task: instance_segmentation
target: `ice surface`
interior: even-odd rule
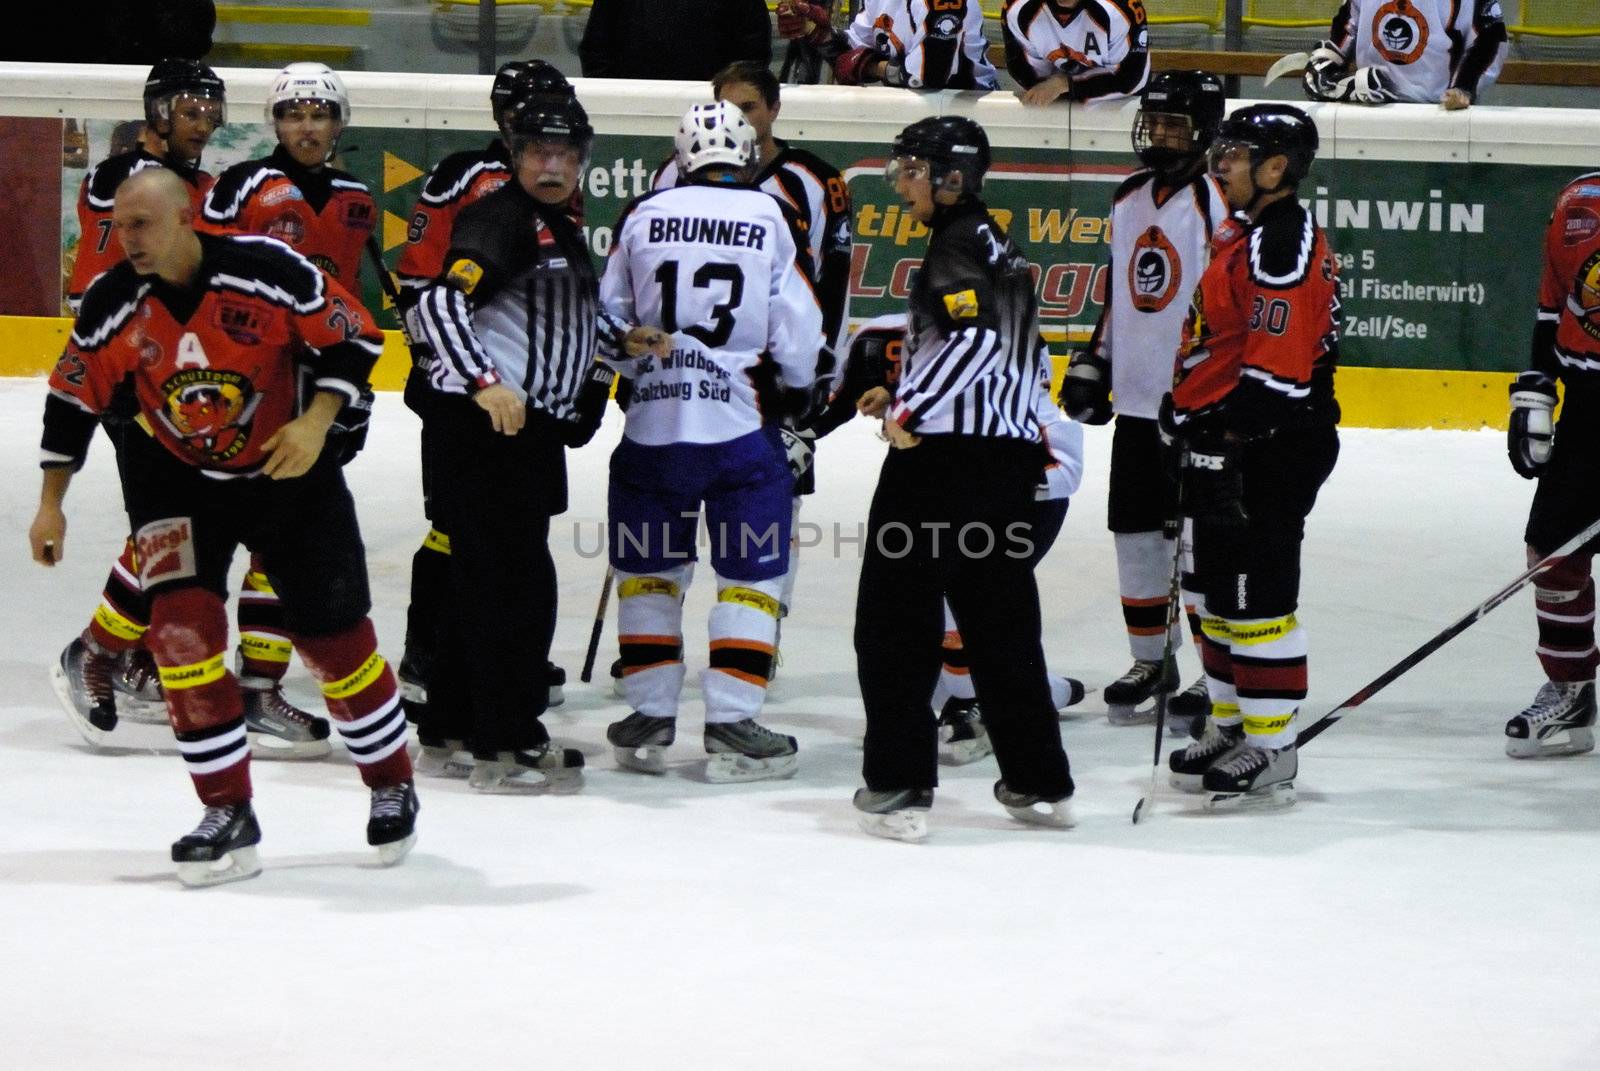
[[[576,682],[604,564],[574,550],[573,524],[592,550],[618,415],[572,461],[573,506],[554,538],[562,601],[555,657],[569,671],[568,704],[548,717],[553,734],[589,756],[588,788],[574,797],[478,797],[459,782],[423,784],[419,847],[398,870],[379,870],[362,838],[367,799],[348,761],[254,765],[265,874],[250,882],[196,893],[179,888],[165,851],[200,815],[180,760],[171,754],[94,755],[78,742],[47,683],[47,665],[86,621],[125,531],[109,448],[101,437],[69,497],[66,561],[52,573],[27,562],[25,534],[36,500],[40,382],[0,381],[5,461],[0,628],[0,1062],[12,1067],[460,1067],[483,1063],[557,1067],[1227,1068],[1263,1063],[1320,1068],[1592,1068],[1600,1030],[1587,1002],[1600,966],[1600,942],[1585,907],[1600,877],[1600,758],[1517,763],[1502,756],[1501,726],[1538,688],[1530,594],[1523,593],[1306,749],[1295,809],[1259,816],[1200,816],[1166,793],[1152,821],[1129,825],[1149,772],[1150,730],[1110,728],[1094,696],[1062,728],[1078,782],[1078,829],[1065,833],[1020,828],[992,802],[993,760],[945,772],[925,845],[878,842],[856,832],[849,797],[858,783],[861,718],[850,639],[856,547],[807,551],[767,722],[800,738],[801,770],[792,782],[712,787],[699,780],[698,695],[690,696],[665,779],[616,772],[602,730],[625,711],[607,688]],[[1522,568],[1520,530],[1533,486],[1512,475],[1496,433],[1346,431],[1343,457],[1310,522],[1302,608],[1311,643],[1312,714],[1324,712]],[[1109,431],[1090,428],[1088,479],[1040,576],[1052,665],[1098,687],[1127,668],[1104,508]],[[350,469],[371,561],[378,633],[391,660],[399,656],[410,558],[422,532],[413,419],[394,395],[380,396],[368,450]],[[852,530],[864,516],[882,446],[860,420],[823,442],[808,520]],[[711,579],[702,574],[688,600],[689,663],[701,666]],[[308,705],[316,692],[297,662],[289,690]],[[600,666],[615,656],[609,628]]]

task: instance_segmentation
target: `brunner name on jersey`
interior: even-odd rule
[[[652,244],[679,243],[699,243],[765,249],[766,228],[759,223],[697,217],[656,217],[649,221],[648,242]]]

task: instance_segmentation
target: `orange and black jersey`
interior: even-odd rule
[[[1575,178],[1561,191],[1545,236],[1543,267],[1531,367],[1553,378],[1563,379],[1568,386],[1600,387],[1600,171]]]
[[[484,149],[457,152],[441,160],[429,174],[410,217],[407,240],[397,267],[403,303],[409,307],[423,288],[442,274],[454,232],[456,220],[461,211],[507,183],[512,177],[509,155],[503,142],[497,138]]]
[[[204,201],[201,224],[212,233],[240,232],[277,238],[318,266],[349,289],[357,290],[363,249],[376,224],[376,205],[366,185],[348,173],[327,165],[314,171],[301,166],[280,145],[268,157],[235,165],[222,173]]]
[[[113,226],[114,195],[123,181],[138,171],[153,167],[164,167],[178,175],[189,186],[192,206],[198,219],[203,200],[214,181],[213,176],[197,167],[154,155],[141,148],[109,157],[90,171],[82,183],[77,204],[80,240],[68,286],[68,305],[76,311],[84,293],[93,279],[123,259],[124,253]]]
[[[1238,214],[1218,228],[1212,259],[1196,290],[1178,358],[1173,400],[1177,425],[1255,437],[1283,428],[1336,424],[1340,416],[1332,381],[1337,358],[1339,311],[1337,263],[1320,227],[1299,200],[1291,196],[1266,207],[1255,222]]]
[[[81,467],[99,415],[109,406],[118,387],[130,376],[141,416],[156,439],[177,458],[219,478],[257,475],[265,459],[261,445],[301,411],[302,374],[311,381],[311,389],[335,392],[351,403],[359,399],[384,342],[369,312],[344,287],[278,241],[258,236],[201,236],[202,258],[194,285],[180,289],[154,276],[141,276],[125,261],[97,278],[86,293],[68,344],[52,373],[44,417],[42,465]]]

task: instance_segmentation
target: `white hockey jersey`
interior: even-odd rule
[[[1500,0],[1344,0],[1331,25],[1330,41],[1354,67],[1380,67],[1387,74],[1401,100],[1419,103],[1438,103],[1448,88],[1460,88],[1474,94],[1494,81],[1504,63],[1508,46]]]
[[[1043,471],[1035,496],[1036,501],[1070,498],[1080,486],[1084,467],[1083,451],[1084,433],[1082,424],[1067,418],[1051,396],[1050,387],[1051,360],[1045,350],[1041,357],[1041,379],[1035,398],[1035,408],[1041,439],[1048,451],[1050,459]]]
[[[1089,0],[1076,9],[1064,23],[1056,14],[1056,6],[1047,0],[1010,0],[1004,10],[1003,18],[1009,67],[1013,76],[1026,88],[1057,73],[1066,74],[1072,83],[1072,101],[1117,100],[1140,94],[1150,73],[1148,26],[1140,0]]]
[[[823,340],[821,312],[810,280],[798,266],[794,238],[777,202],[767,193],[747,187],[692,185],[648,193],[631,204],[619,223],[600,287],[601,306],[625,322],[659,326],[673,335],[670,355],[615,361],[611,365],[630,381],[624,436],[643,445],[726,442],[757,430],[763,422],[751,373],[767,354],[775,364],[780,387],[811,389]]]
[[[1212,236],[1230,214],[1220,188],[1212,177],[1204,173],[1177,190],[1160,189],[1164,199],[1157,201],[1158,186],[1153,170],[1141,170],[1128,179],[1115,193],[1111,216],[1111,256],[1105,303],[1089,349],[1110,363],[1113,408],[1115,413],[1154,420],[1162,397],[1172,389],[1175,362],[1193,293],[1208,263]]]
[[[870,48],[903,66],[908,88],[996,89],[999,85],[998,73],[990,61],[979,0],[865,0],[844,34],[850,48]]]

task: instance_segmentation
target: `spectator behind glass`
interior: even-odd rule
[[[579,48],[582,73],[586,77],[709,81],[716,72],[736,61],[745,60],[767,65],[771,63],[771,28],[764,0],[595,0]],[[688,38],[688,47],[679,46]]]

